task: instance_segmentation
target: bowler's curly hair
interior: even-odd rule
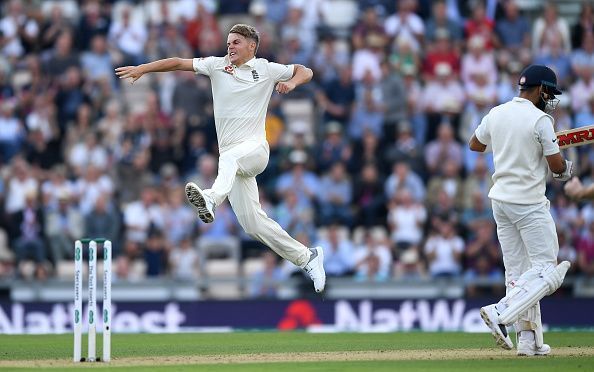
[[[257,50],[259,45],[260,37],[259,33],[253,26],[245,24],[236,24],[230,29],[229,33],[235,33],[244,36],[245,38],[253,40],[256,44],[255,53]]]

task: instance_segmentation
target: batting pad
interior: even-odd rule
[[[542,326],[540,306],[538,301],[534,306],[530,307],[526,313],[522,314],[516,324],[516,330],[518,338],[521,331],[533,331],[535,335],[535,340],[537,348],[543,347],[544,342],[544,338]]]
[[[507,297],[507,307],[503,310],[499,316],[499,324],[509,325],[517,321],[521,315],[534,305],[545,296],[554,293],[560,286],[570,265],[569,261],[564,261],[555,267],[549,266],[542,271],[539,276],[528,280],[524,280],[520,279]]]

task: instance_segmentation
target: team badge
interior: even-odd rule
[[[519,84],[522,85],[525,83],[526,79],[526,77],[524,76],[522,76],[519,81]]]
[[[224,72],[228,73],[229,74],[233,75],[234,71],[234,70],[232,65],[228,65],[224,67]]]
[[[259,75],[257,71],[255,70],[253,70],[251,71],[253,79],[255,82],[259,80]]]

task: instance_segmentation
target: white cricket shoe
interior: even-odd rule
[[[322,292],[324,289],[326,281],[326,276],[325,271],[323,265],[324,259],[324,255],[322,247],[316,247],[314,248],[310,248],[311,254],[309,261],[302,269],[307,272],[314,284],[314,288],[316,292]]]
[[[504,349],[509,350],[513,349],[513,344],[509,336],[505,325],[501,324],[499,325],[497,321],[499,314],[494,304],[480,308],[480,314],[486,325],[489,327],[497,345]]]
[[[551,349],[548,344],[544,344],[540,347],[537,347],[534,338],[525,338],[520,335],[518,339],[517,348],[517,356],[545,356],[551,353]]]
[[[188,201],[197,209],[198,215],[201,220],[206,223],[212,223],[214,220],[214,208],[215,210],[214,202],[209,198],[204,195],[202,190],[193,182],[188,182],[185,187],[185,190]]]

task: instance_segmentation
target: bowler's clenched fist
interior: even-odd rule
[[[293,83],[289,81],[285,81],[287,82],[281,82],[277,83],[275,90],[279,93],[284,94],[288,93],[295,89],[296,85]]]

